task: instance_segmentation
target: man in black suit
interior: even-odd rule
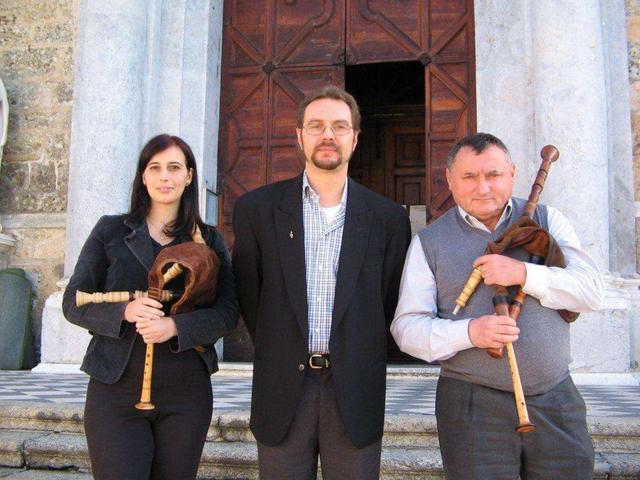
[[[348,162],[357,144],[360,116],[354,97],[332,85],[310,93],[298,107],[297,130],[298,142],[306,161],[303,175],[256,189],[242,196],[235,205],[233,262],[243,317],[255,347],[251,418],[251,429],[258,442],[260,479],[315,479],[319,453],[324,479],[379,479],[385,400],[387,330],[396,306],[400,278],[410,235],[408,215],[402,207],[347,178]]]

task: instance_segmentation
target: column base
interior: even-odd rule
[[[62,310],[62,300],[64,288],[68,282],[68,279],[63,279],[56,284],[62,289],[56,292],[47,298],[43,311],[41,341],[41,364],[68,365],[79,365],[82,361],[91,336],[87,331],[67,321],[64,317]]]
[[[0,233],[0,265],[0,270],[8,267],[9,262],[9,258],[8,254],[11,249],[15,246],[15,239],[11,236],[6,234]],[[0,225],[0,231],[1,233],[2,228]]]
[[[603,311],[583,313],[577,321],[571,325],[571,345],[573,361],[570,366],[573,373],[630,373],[637,369],[637,364],[640,354],[640,289],[640,278],[623,278],[607,271],[603,276],[605,287],[605,298]]]

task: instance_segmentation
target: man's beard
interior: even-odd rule
[[[344,163],[348,163],[350,156],[343,158],[342,150],[340,146],[333,142],[323,142],[315,147],[311,155],[311,158],[309,159],[313,165],[320,169],[331,171],[336,169]],[[318,154],[318,150],[324,147],[332,147],[336,149],[337,159],[326,160],[320,159]]]

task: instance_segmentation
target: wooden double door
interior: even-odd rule
[[[345,87],[345,72],[352,66],[390,62],[419,62],[424,73],[424,103],[409,121],[396,119],[391,115],[368,114],[363,107],[363,135],[350,167],[351,176],[402,204],[424,204],[433,219],[448,209],[452,202],[444,178],[446,152],[454,141],[475,130],[475,76],[473,0],[224,0],[224,13],[218,190],[220,196],[218,224],[229,244],[233,245],[232,214],[236,199],[248,190],[300,174],[305,165],[296,144],[296,111],[298,103],[314,88],[330,84]],[[250,348],[245,338],[225,342],[225,358],[243,359]]]

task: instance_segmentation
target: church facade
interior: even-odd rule
[[[199,167],[203,212],[208,222],[217,224],[232,244],[230,221],[235,199],[246,190],[296,174],[303,168],[294,143],[295,105],[312,87],[331,82],[348,88],[361,103],[364,118],[361,144],[351,163],[351,175],[369,187],[407,206],[416,226],[442,214],[452,204],[443,177],[443,164],[449,144],[473,130],[496,134],[509,146],[517,169],[516,195],[527,196],[540,163],[539,149],[554,143],[561,156],[553,167],[540,201],[558,207],[572,222],[587,251],[595,258],[608,284],[605,311],[583,315],[572,327],[573,371],[586,373],[629,374],[637,370],[640,357],[640,281],[637,276],[636,206],[634,105],[637,101],[634,34],[640,6],[631,1],[514,1],[500,6],[488,0],[372,2],[352,0],[243,2],[232,0],[79,0],[75,2],[51,0],[51,11],[25,13],[24,9],[0,6],[0,26],[11,47],[2,53],[2,74],[9,94],[9,135],[2,166],[0,233],[9,237],[5,263],[26,269],[37,284],[41,307],[36,310],[42,368],[79,364],[89,335],[64,321],[61,310],[61,288],[71,272],[86,237],[100,215],[125,212],[139,147],[152,135],[166,131],[183,137],[194,149]],[[240,331],[222,346],[225,361],[251,358],[247,337]],[[37,137],[48,129],[57,133],[52,137]]]

